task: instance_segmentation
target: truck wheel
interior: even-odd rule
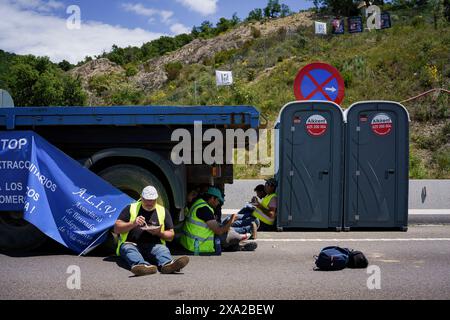
[[[20,251],[28,251],[37,248],[43,244],[47,238],[41,231],[34,226],[23,219],[23,212],[14,212],[4,212],[0,213],[0,250],[9,252]]]
[[[157,202],[169,210],[170,203],[168,199],[167,193],[163,185],[158,178],[147,170],[135,165],[116,165],[107,168],[99,172],[98,175],[102,178],[134,199],[139,199],[143,188],[149,185],[153,185],[157,189],[159,196]]]

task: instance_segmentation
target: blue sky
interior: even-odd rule
[[[82,10],[84,18],[88,20],[96,20],[111,24],[120,24],[125,27],[132,28],[140,27],[152,32],[159,32],[173,34],[170,30],[170,25],[166,24],[157,13],[151,16],[146,16],[145,13],[149,14],[152,12],[141,12],[139,15],[138,10],[141,6],[146,9],[153,9],[160,12],[165,11],[173,14],[169,19],[174,22],[182,24],[191,30],[194,25],[200,25],[205,19],[215,23],[222,17],[231,18],[235,11],[241,19],[245,18],[252,9],[257,8],[262,8],[267,5],[267,1],[263,0],[222,0],[218,1],[210,0],[177,0],[140,0],[118,1],[98,0],[92,1],[84,0],[82,1],[63,1],[65,2],[79,5]],[[279,1],[288,5],[291,9],[296,11],[307,8],[312,6],[312,1],[285,0],[287,1]]]
[[[144,43],[164,35],[172,36],[181,33],[190,31],[194,25],[199,26],[203,21],[208,20],[214,24],[222,17],[230,18],[236,12],[241,19],[245,18],[252,9],[265,7],[268,0],[128,0],[122,1],[112,0],[0,0],[0,11],[2,15],[0,22],[0,49],[20,54],[46,55],[56,62],[66,59],[73,63],[80,61],[87,55],[96,55],[109,50],[114,43],[122,47],[130,45],[140,46]],[[311,7],[313,1],[299,0],[281,0],[280,3],[286,3],[294,12]],[[79,6],[81,19],[80,28],[69,28],[68,21],[73,23],[76,18],[73,11],[67,12],[70,5]]]

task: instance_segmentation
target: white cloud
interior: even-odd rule
[[[65,6],[63,2],[52,0],[47,1],[39,0],[15,0],[5,1],[1,0],[0,2],[9,2],[13,5],[15,5],[23,9],[30,9],[35,10],[41,12],[48,12],[64,8]]]
[[[161,17],[163,22],[169,22],[171,17],[173,16],[173,12],[169,11],[164,11],[164,10],[160,12]]]
[[[217,9],[217,4],[218,0],[175,0],[191,10],[199,13],[206,16],[206,15],[210,15],[216,13]]]
[[[162,36],[162,34],[149,32],[140,28],[132,29],[91,21],[81,23],[81,29],[69,30],[66,24],[66,19],[48,15],[43,15],[34,11],[26,10],[15,1],[14,5],[7,1],[0,0],[0,11],[2,15],[0,22],[0,49],[19,54],[31,54],[39,56],[48,56],[53,62],[58,62],[64,59],[74,63],[81,61],[86,56],[94,56],[110,50],[113,44],[123,47],[130,46],[140,46],[144,43]]]
[[[182,24],[178,23],[171,25],[170,28],[171,32],[177,35],[179,34],[183,34],[184,33],[188,34],[192,31],[189,28]]]
[[[170,19],[173,15],[172,11],[163,10],[159,10],[151,8],[146,7],[140,3],[135,4],[129,3],[125,3],[121,5],[123,9],[128,12],[132,12],[138,15],[145,16],[150,18],[149,21],[154,21],[154,16],[160,16],[162,22],[166,23],[170,21]]]

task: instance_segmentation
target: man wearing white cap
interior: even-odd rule
[[[158,194],[156,189],[152,186],[148,186],[143,189],[140,200],[124,208],[115,224],[114,232],[119,235],[119,241],[116,254],[125,260],[131,269],[132,273],[138,276],[157,273],[158,268],[162,274],[178,272],[188,264],[189,260],[188,256],[182,256],[174,260],[169,250],[165,245],[165,241],[172,241],[174,237],[173,222],[169,211],[157,203]]]

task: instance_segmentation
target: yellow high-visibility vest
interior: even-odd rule
[[[130,221],[128,222],[134,223],[137,218],[139,211],[141,207],[142,203],[141,201],[138,201],[130,205]],[[165,228],[165,223],[164,225],[165,217],[165,209],[162,205],[156,204],[156,209],[159,223],[161,227],[161,232],[164,232]],[[118,245],[116,251],[117,256],[120,256],[120,248],[123,243],[126,242],[127,237],[129,233],[130,232],[126,232],[119,235],[119,240]],[[165,240],[161,239],[161,243],[165,246]]]
[[[257,208],[256,207],[252,214],[253,216],[257,218],[262,222],[263,222],[268,225],[273,225],[275,222],[275,217],[271,218],[264,213],[261,209]],[[272,199],[277,196],[276,193],[271,193],[273,194],[267,195],[263,198],[261,202],[261,206],[266,209],[269,209],[269,204]]]
[[[180,244],[186,249],[192,252],[196,251],[195,250],[195,240],[197,239],[199,246],[199,253],[208,253],[215,252],[214,241],[214,233],[208,226],[205,222],[197,217],[197,210],[201,208],[206,207],[214,214],[214,210],[207,202],[202,199],[198,199],[192,206],[188,214],[185,218],[185,221],[183,227],[182,234],[180,238]]]

